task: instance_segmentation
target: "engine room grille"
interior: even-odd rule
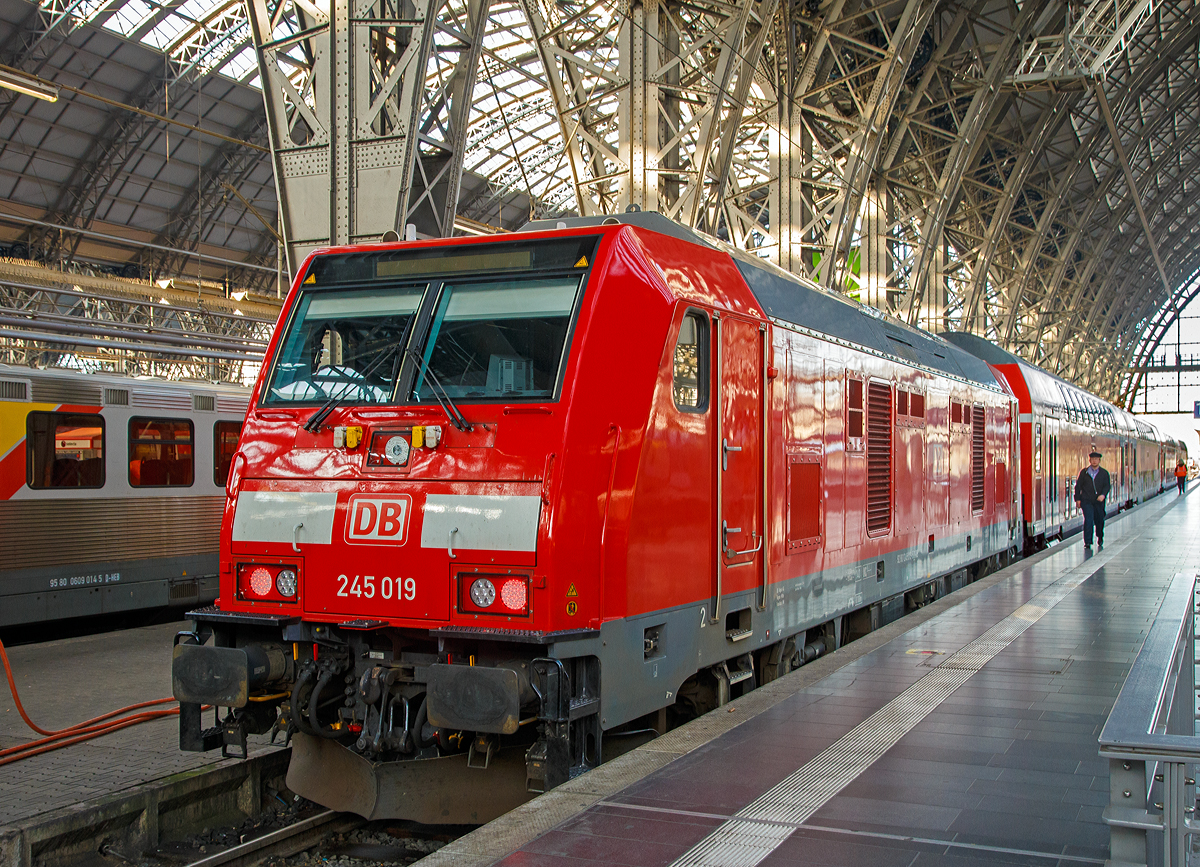
[[[867,405],[867,444],[866,448],[867,476],[867,528],[869,534],[888,530],[891,526],[892,468],[892,405],[891,387],[885,384],[872,382],[868,384]]]
[[[971,411],[971,509],[973,513],[983,512],[985,497],[984,491],[985,456],[985,414],[982,406],[973,406]]]

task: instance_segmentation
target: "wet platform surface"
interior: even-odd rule
[[[1109,797],[1107,763],[1099,758],[1097,738],[1174,574],[1200,570],[1200,499],[1171,492],[1108,522],[1105,549],[1085,550],[1079,536],[961,591],[966,598],[911,628],[903,620],[886,627],[895,637],[844,665],[836,661],[859,641],[820,661],[828,673],[817,677],[803,669],[734,704],[761,705],[761,713],[680,747],[687,726],[625,756],[626,771],[603,766],[425,859],[430,864],[498,864],[507,867],[633,865],[898,865],[1101,865],[1108,856],[1109,830],[1100,817]],[[724,707],[689,725],[712,730]]]
[[[46,730],[60,729],[130,704],[171,696],[170,673],[173,635],[191,624],[182,622],[18,646],[7,650],[22,703],[33,722]],[[0,825],[7,825],[183,772],[238,761],[233,759],[220,760],[220,753],[180,753],[177,717],[171,716],[140,724],[88,741],[0,766]],[[6,683],[0,683],[0,750],[41,738],[21,720]],[[268,749],[265,737],[256,737],[251,754]]]

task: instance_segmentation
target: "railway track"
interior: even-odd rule
[[[467,829],[426,826],[398,827],[395,822],[382,821],[370,822],[353,814],[325,811],[227,849],[188,863],[186,867],[252,867],[259,864],[281,862],[297,865],[320,864],[332,859],[364,865],[387,865],[391,867],[414,863],[439,846],[461,835]]]
[[[269,858],[287,857],[316,846],[333,834],[363,826],[367,822],[359,817],[333,811],[326,811],[262,836],[193,862],[187,867],[250,867]]]

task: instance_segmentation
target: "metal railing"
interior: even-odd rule
[[[1109,864],[1181,867],[1188,863],[1189,838],[1200,833],[1200,823],[1195,822],[1196,769],[1200,762],[1200,738],[1196,738],[1195,631],[1197,581],[1194,574],[1178,573],[1174,578],[1100,736],[1100,756],[1110,762],[1110,801],[1102,816],[1111,829]]]

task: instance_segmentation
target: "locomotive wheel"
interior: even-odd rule
[[[765,684],[777,679],[789,673],[797,667],[799,661],[797,657],[795,638],[790,638],[785,641],[777,643],[763,651],[760,655],[760,666],[759,679],[761,684]]]

